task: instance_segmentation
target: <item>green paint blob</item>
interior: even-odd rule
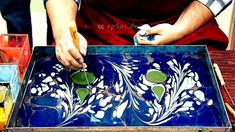
[[[160,71],[154,70],[155,71],[150,71],[150,72],[146,74],[146,78],[149,82],[156,83],[163,83],[167,78],[165,74]]]
[[[163,94],[164,96],[165,89],[163,87],[159,86],[155,86],[151,88],[153,89],[152,90],[156,96],[158,101],[161,101]]]
[[[76,91],[77,96],[80,98],[80,104],[83,104],[86,97],[89,95],[90,91],[86,88],[78,88]]]
[[[80,72],[76,72],[71,75],[71,77],[72,81],[76,84],[83,85],[88,85],[89,82],[90,85],[95,79],[95,76],[91,73],[90,72],[86,72],[87,77],[88,81],[88,83],[87,82],[86,78],[85,73],[84,71],[78,71]]]

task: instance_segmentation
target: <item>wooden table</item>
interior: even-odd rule
[[[223,76],[225,82],[228,90],[234,102],[235,102],[235,51],[230,50],[228,51],[210,51],[209,53],[213,63],[217,63],[219,66]],[[231,106],[232,104],[223,87],[221,85],[221,91],[224,102],[228,102]],[[233,118],[231,114],[227,111],[229,116],[230,120],[233,126],[233,131],[235,131],[235,126],[233,124],[235,124],[235,118]]]

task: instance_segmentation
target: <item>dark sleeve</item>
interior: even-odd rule
[[[10,0],[0,0],[0,11],[6,7],[6,4],[7,6],[10,2]]]
[[[73,0],[77,3],[78,9],[79,10],[80,9],[81,1],[82,0]],[[45,5],[48,0],[43,0],[44,4],[44,7]]]

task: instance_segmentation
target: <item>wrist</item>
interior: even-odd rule
[[[176,33],[174,33],[176,36],[176,38],[183,38],[187,33],[185,31],[183,26],[179,24],[175,23],[173,26],[173,30],[172,31]]]
[[[77,23],[73,20],[69,20],[67,21],[62,22],[59,24],[57,24],[57,26],[53,28],[53,33],[55,41],[58,42],[64,34],[69,32],[69,28],[70,26],[77,27],[76,24]]]

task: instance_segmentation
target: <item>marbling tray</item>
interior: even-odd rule
[[[226,112],[213,70],[208,52],[206,46],[92,46],[88,47],[87,57],[84,59],[88,66],[84,71],[76,71],[64,68],[57,60],[54,51],[54,47],[35,47],[22,87],[7,127],[8,130],[65,130],[69,131],[76,130],[157,130],[173,130],[177,131],[204,130],[231,131],[231,125]],[[84,72],[87,73],[88,82],[86,81]]]

